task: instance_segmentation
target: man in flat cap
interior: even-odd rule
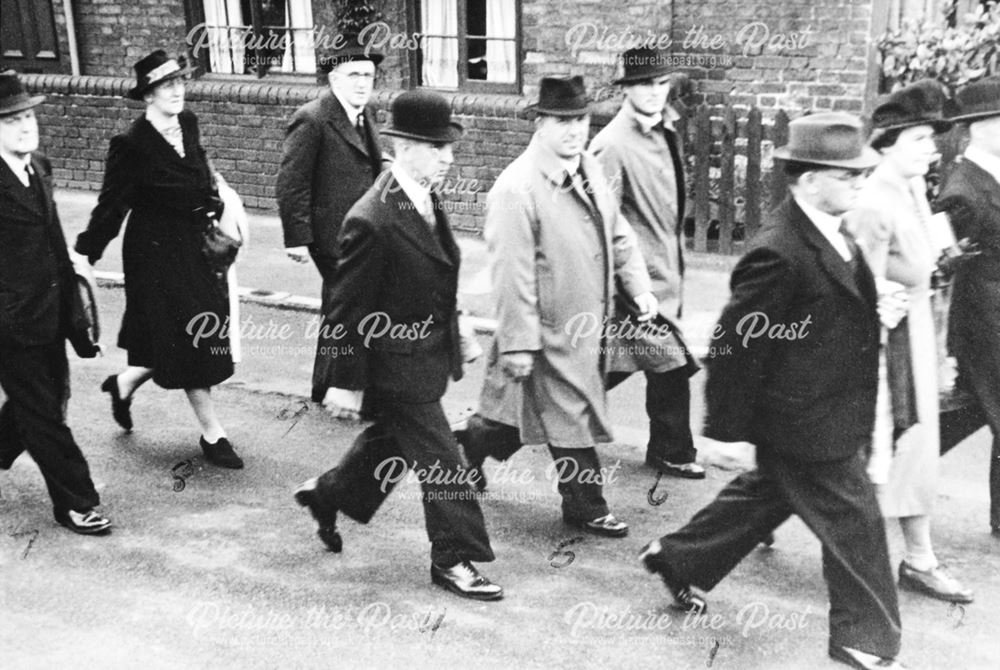
[[[733,352],[707,360],[705,436],[725,442],[750,442],[757,447],[757,468],[734,479],[684,527],[650,543],[639,556],[647,569],[660,576],[673,596],[675,608],[703,612],[706,603],[690,586],[711,590],[761,541],[793,514],[798,515],[820,540],[830,603],[829,656],[857,668],[899,668],[900,626],[896,589],[889,561],[884,524],[863,457],[872,435],[878,378],[880,318],[897,319],[903,306],[892,294],[880,299],[869,267],[840,219],[853,206],[867,171],[880,159],[865,143],[860,120],[843,113],[819,113],[791,122],[789,144],[774,151],[790,181],[790,195],[775,211],[731,274],[731,299],[719,319],[720,344]],[[773,339],[751,323],[762,318],[785,326],[785,339]]]
[[[504,170],[489,193],[484,233],[493,261],[498,323],[491,350],[478,413],[469,419],[467,428],[456,432],[478,476],[487,455],[505,461],[524,444],[546,444],[552,456],[564,521],[594,534],[618,538],[627,534],[628,525],[612,514],[602,492],[605,479],[595,445],[612,441],[605,391],[608,357],[604,355],[606,321],[612,314],[615,277],[628,297],[635,301],[638,318],[649,321],[658,309],[634,234],[621,212],[598,163],[584,148],[589,126],[589,105],[582,77],[541,79],[535,133],[526,151]]]
[[[94,357],[99,350],[82,331],[82,324],[76,318],[79,292],[53,197],[52,172],[48,159],[36,153],[40,141],[34,108],[45,99],[41,96],[30,96],[14,72],[0,73],[0,384],[7,398],[0,411],[0,469],[7,469],[26,450],[42,473],[52,501],[55,520],[75,533],[101,535],[109,533],[111,522],[95,510],[101,502],[90,475],[88,464],[66,423],[65,409],[69,396],[69,371],[65,346],[68,338],[82,357]]]
[[[978,245],[980,253],[959,264],[954,274],[948,326],[948,349],[956,359],[958,371],[955,388],[970,392],[974,402],[967,411],[942,416],[943,447],[947,449],[954,442],[943,435],[956,432],[961,436],[968,435],[985,423],[989,424],[993,437],[989,474],[990,500],[990,524],[993,537],[1000,539],[1000,292],[996,289],[1000,281],[1000,204],[996,195],[1000,190],[1000,77],[991,77],[969,84],[957,92],[956,99],[959,111],[951,120],[968,125],[970,141],[968,147],[945,179],[933,209],[947,213],[957,239],[967,238]],[[950,416],[954,416],[956,425],[949,425]]]
[[[449,103],[438,94],[418,90],[403,93],[392,103],[392,126],[383,133],[393,138],[395,162],[348,212],[340,232],[338,260],[329,307],[323,323],[340,354],[330,359],[330,381],[338,409],[357,412],[374,422],[364,430],[336,468],[303,484],[295,493],[296,500],[311,511],[319,526],[319,536],[331,551],[340,552],[343,543],[336,527],[337,511],[361,523],[368,523],[397,482],[412,468],[421,485],[427,533],[431,542],[431,580],[462,597],[483,600],[500,600],[503,590],[480,574],[472,563],[494,561],[484,519],[440,401],[450,377],[458,380],[463,372],[456,309],[460,254],[433,188],[441,184],[453,161],[452,145],[462,134],[462,126],[452,121]]]
[[[373,111],[368,105],[373,91],[376,68],[384,57],[368,45],[362,45],[356,35],[340,35],[335,49],[320,56],[320,69],[328,74],[329,90],[296,110],[287,128],[276,186],[276,192],[287,255],[296,262],[307,263],[310,255],[322,277],[322,312],[327,313],[337,257],[337,241],[341,222],[349,209],[373,183],[384,167],[381,142]],[[312,398],[330,408],[334,398],[328,398],[331,342],[320,333],[312,379]],[[345,418],[354,416],[347,411]]]
[[[689,377],[698,370],[679,335],[675,320],[681,316],[683,269],[684,174],[680,140],[671,123],[678,116],[667,103],[671,82],[668,52],[641,46],[623,53],[624,74],[613,83],[621,85],[626,97],[619,112],[594,138],[589,148],[602,164],[627,219],[635,231],[659,306],[657,318],[670,334],[669,342],[657,342],[658,347],[634,337],[608,346],[611,370],[608,385],[615,386],[640,369],[646,376],[646,410],[650,421],[646,463],[666,474],[689,479],[704,479],[706,470],[698,463],[690,423],[690,400]],[[619,304],[619,316],[628,317],[628,307]],[[626,296],[616,295],[617,302],[627,301]]]

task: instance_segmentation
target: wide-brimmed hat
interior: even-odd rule
[[[392,122],[389,128],[381,131],[381,134],[433,143],[448,143],[457,141],[464,132],[463,125],[451,120],[451,106],[442,95],[424,90],[411,90],[403,93],[394,99],[391,106]]]
[[[29,96],[23,84],[15,71],[9,70],[0,73],[0,116],[5,116],[17,113],[32,108],[45,100],[45,96]]]
[[[612,82],[614,84],[629,84],[654,79],[671,72],[671,56],[669,52],[649,47],[640,47],[628,50],[622,54],[621,58],[623,65],[623,76]]]
[[[968,122],[983,119],[994,116],[1000,116],[1000,76],[992,76],[968,84],[956,92],[957,113],[951,116],[949,120]]]
[[[545,115],[561,117],[581,116],[590,112],[589,103],[583,77],[579,75],[567,78],[543,77],[540,82],[539,97],[538,101],[528,106],[526,110],[536,115]]]
[[[947,132],[953,124],[944,118],[944,107],[948,98],[945,87],[935,79],[924,79],[894,92],[882,99],[872,114],[873,141],[888,131],[924,125],[931,126],[936,133]]]
[[[876,166],[882,159],[878,153],[866,145],[862,120],[852,115],[840,112],[826,112],[801,117],[789,123],[789,139],[787,144],[774,150],[774,158],[782,160],[849,169],[866,169]]]
[[[155,50],[137,62],[132,68],[136,71],[137,85],[128,91],[127,97],[134,100],[141,100],[146,93],[156,86],[170,80],[190,75],[195,69],[188,66],[185,56],[175,58],[168,56],[164,50]]]
[[[384,55],[372,45],[364,43],[360,34],[349,33],[339,35],[333,47],[321,51],[318,55],[318,59],[320,70],[325,73],[330,73],[339,63],[358,60],[370,60],[376,67],[384,60]]]

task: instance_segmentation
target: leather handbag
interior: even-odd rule
[[[89,267],[85,264],[74,262],[73,267],[72,285],[69,293],[68,312],[68,327],[67,338],[77,354],[82,358],[94,358],[104,350],[99,343],[101,331],[96,299],[96,293],[93,275]]]

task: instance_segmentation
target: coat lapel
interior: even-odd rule
[[[865,302],[871,302],[870,297],[862,294],[862,289],[867,293],[867,287],[859,286],[849,263],[845,262],[841,256],[790,196],[784,206],[788,208],[787,218],[799,233],[809,247],[813,248],[816,254],[819,266],[837,283],[852,295]],[[859,262],[864,263],[859,251]]]
[[[349,119],[342,105],[332,92],[325,92],[322,104],[324,117],[329,125],[351,146],[365,156],[369,156],[368,148],[361,140],[353,121]],[[370,110],[365,109],[365,118],[370,132],[374,122]]]
[[[428,224],[419,213],[415,206],[395,179],[391,172],[387,171],[377,184],[377,188],[386,195],[387,204],[394,215],[393,220],[400,237],[431,258],[448,265],[453,265],[452,260],[435,235]],[[447,228],[447,221],[442,211],[436,208],[438,225]],[[447,234],[450,239],[450,230]],[[438,200],[434,199],[436,205]]]
[[[5,198],[8,202],[15,203],[36,216],[46,216],[46,212],[38,207],[37,201],[30,189],[24,186],[5,161],[0,160],[0,192],[5,193]],[[33,160],[32,164],[39,179],[44,182],[36,162]]]

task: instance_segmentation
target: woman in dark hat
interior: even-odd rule
[[[150,379],[165,389],[184,389],[202,429],[200,445],[209,463],[230,468],[243,467],[217,417],[210,389],[233,374],[233,363],[227,340],[228,298],[225,280],[207,261],[202,250],[207,217],[222,212],[215,182],[202,145],[196,115],[184,109],[185,81],[192,69],[158,49],[135,64],[137,82],[127,97],[146,102],[146,110],[126,132],[111,139],[102,191],[88,226],[77,238],[76,249],[95,263],[128,217],[122,250],[125,279],[126,306],[118,344],[128,352],[128,368],[106,379],[100,388],[111,396],[113,418],[128,432],[132,427],[130,405],[135,390]]]
[[[944,119],[943,109],[946,97],[939,82],[926,79],[893,93],[874,110],[871,144],[884,158],[864,187],[855,216],[858,239],[883,290],[906,292],[908,308],[902,321],[889,331],[881,371],[873,449],[867,471],[878,488],[883,516],[899,519],[907,552],[899,568],[899,587],[951,602],[971,603],[973,593],[945,571],[936,559],[931,543],[930,516],[936,496],[939,453],[938,350],[931,300],[931,277],[942,249],[935,245],[931,210],[927,200],[924,176],[939,157],[934,135],[947,131],[951,124]]]

